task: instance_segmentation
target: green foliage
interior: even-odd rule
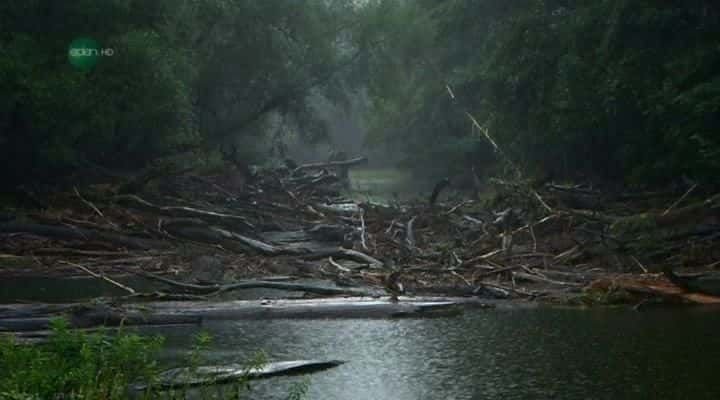
[[[387,144],[399,152],[404,165],[433,177],[466,173],[472,167],[482,175],[502,173],[502,166],[483,135],[468,121],[468,111],[486,128],[508,157],[533,176],[552,176],[557,179],[590,178],[661,184],[685,175],[699,181],[715,181],[720,167],[720,67],[720,8],[706,0],[677,3],[619,0],[582,1],[548,0],[438,0],[297,1],[161,0],[150,2],[73,0],[60,2],[32,0],[0,4],[0,17],[0,150],[5,184],[53,180],[83,168],[135,169],[190,148],[206,153],[237,144],[246,163],[260,161],[270,145],[268,132],[295,132],[307,141],[320,141],[327,132],[314,107],[320,98],[343,104],[358,88],[367,92],[370,104],[367,116],[370,144]],[[89,37],[114,50],[113,57],[101,57],[97,66],[87,72],[73,68],[67,60],[68,43],[79,37]]]
[[[161,35],[156,27],[165,24],[164,15],[171,9],[173,1],[156,2],[154,6],[142,9],[125,0],[112,0],[101,5],[86,1],[75,1],[62,4],[40,1],[0,5],[0,14],[11,16],[5,22],[6,34],[0,36],[0,46],[8,50],[0,59],[1,90],[4,94],[0,110],[0,141],[4,141],[0,151],[10,183],[41,177],[55,177],[75,167],[87,166],[87,161],[115,167],[137,167],[173,147],[193,140],[193,132],[187,121],[191,115],[191,92],[192,74],[191,61],[175,38]],[[91,37],[97,40],[102,48],[111,48],[115,54],[100,58],[97,66],[88,72],[74,69],[67,60],[67,46],[76,37]]]
[[[53,332],[47,344],[40,346],[31,346],[18,344],[10,337],[0,337],[0,399],[50,399],[63,394],[75,399],[126,399],[128,385],[139,380],[151,381],[157,372],[157,366],[154,360],[162,344],[162,337],[146,338],[133,334],[122,333],[111,335],[104,332],[86,334],[80,331],[71,330],[65,320],[55,320],[52,327]]]
[[[178,389],[160,391],[153,387],[158,381],[160,371],[155,360],[162,349],[163,337],[147,337],[125,332],[121,329],[117,332],[102,331],[90,333],[72,329],[66,320],[58,319],[52,322],[51,333],[46,343],[35,345],[19,343],[10,335],[0,335],[0,400],[28,400],[61,398],[91,400],[157,399],[219,398],[236,399],[249,389],[249,378],[241,379],[230,384],[216,385],[211,382],[199,388],[182,387]],[[189,375],[205,362],[203,355],[208,349],[212,341],[207,332],[196,335],[194,343],[187,355]],[[259,352],[244,365],[246,377],[250,371],[263,367],[268,361],[267,354]],[[311,383],[305,379],[290,388],[287,399],[303,399]],[[146,383],[148,387],[141,393],[132,393],[128,387],[141,382]]]
[[[352,2],[296,1],[163,0],[148,2],[111,0],[100,3],[87,0],[62,1],[33,0],[0,4],[0,93],[0,154],[5,184],[15,185],[26,182],[51,181],[80,169],[94,170],[97,165],[112,169],[131,170],[141,168],[151,161],[196,147],[208,151],[234,144],[249,149],[267,133],[271,116],[316,141],[324,136],[324,128],[310,105],[312,96],[325,96],[340,100],[350,79],[346,68],[358,53],[348,39],[358,12]],[[95,39],[102,48],[112,48],[113,56],[101,56],[97,65],[89,71],[75,69],[68,61],[68,45],[79,36]]]
[[[570,298],[570,303],[578,304],[586,306],[603,306],[622,305],[630,303],[636,300],[632,295],[632,294],[622,289],[612,287],[607,290],[587,290],[582,292],[574,297]]]
[[[625,179],[629,182],[665,183],[684,174],[700,181],[718,180],[720,144],[716,130],[720,127],[718,108],[720,104],[720,53],[716,42],[720,34],[720,10],[708,1],[677,3],[617,0],[567,2],[556,0],[525,0],[509,2],[459,0],[429,1],[393,2],[396,7],[414,9],[403,13],[427,15],[422,26],[409,25],[408,29],[383,46],[384,54],[376,64],[385,77],[370,85],[375,142],[394,141],[407,155],[414,168],[444,160],[447,171],[492,163],[494,157],[480,149],[489,147],[486,142],[464,141],[475,136],[463,111],[470,112],[486,127],[504,151],[531,174],[550,174],[557,178],[590,177],[600,179]],[[405,70],[399,72],[387,67],[394,54],[402,54]],[[455,98],[449,97],[445,84],[449,84]],[[400,84],[388,85],[385,80],[401,80]],[[417,35],[421,38],[416,44],[409,40]],[[462,156],[470,152],[472,161]]]

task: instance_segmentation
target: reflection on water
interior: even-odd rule
[[[208,354],[210,360],[221,363],[239,361],[262,349],[274,360],[313,358],[349,360],[347,364],[311,376],[310,399],[556,399],[719,398],[720,388],[716,375],[720,362],[716,355],[720,346],[720,310],[654,310],[640,313],[629,310],[505,309],[489,311],[472,311],[458,318],[418,320],[292,320],[219,322],[202,327],[214,336],[214,350]],[[299,378],[278,378],[255,383],[252,398],[284,399],[290,384]],[[168,333],[169,359],[177,359],[188,347],[192,331],[174,329]]]
[[[25,302],[29,301],[48,302],[68,302],[81,301],[97,297],[108,296],[106,297],[127,295],[125,291],[114,285],[105,281],[91,277],[75,277],[71,278],[61,277],[48,277],[32,276],[30,277],[12,277],[0,279],[0,303]],[[122,277],[114,277],[115,280],[139,291],[153,291],[157,289],[158,285],[151,281],[137,276],[124,276]]]

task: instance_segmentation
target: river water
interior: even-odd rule
[[[161,361],[167,367],[183,364],[196,334],[207,331],[213,338],[212,346],[204,355],[208,364],[243,363],[263,350],[272,361],[304,359],[338,359],[348,361],[344,365],[308,376],[310,384],[308,399],[326,400],[482,399],[720,399],[720,356],[720,308],[708,307],[680,308],[643,308],[640,312],[627,308],[603,308],[581,309],[538,306],[531,307],[500,303],[497,309],[470,309],[455,317],[424,319],[348,319],[213,321],[202,325],[152,329],[148,332],[166,336],[166,350]],[[27,299],[27,295],[10,289],[21,287],[38,295],[33,300],[69,301],[92,293],[88,288],[98,286],[97,281],[79,280],[66,281],[28,280],[23,282],[8,280],[0,281],[0,298],[4,303]],[[250,399],[285,399],[291,385],[302,379],[294,377],[253,382]]]
[[[720,360],[717,356],[720,348],[720,309],[667,309],[638,312],[628,309],[604,309],[524,308],[502,307],[494,310],[469,310],[464,315],[450,318],[386,320],[289,320],[216,322],[200,327],[166,330],[168,349],[166,361],[176,361],[184,357],[194,334],[204,330],[213,336],[213,347],[206,355],[209,363],[243,362],[261,349],[274,361],[298,359],[342,359],[349,363],[310,376],[309,399],[357,400],[370,399],[627,399],[720,399]],[[291,385],[302,378],[276,378],[253,383],[252,399],[284,399]]]
[[[204,353],[207,363],[242,363],[263,350],[271,361],[303,359],[340,359],[348,362],[336,368],[310,375],[308,399],[322,400],[517,399],[720,399],[720,308],[645,308],[641,313],[628,308],[570,309],[566,308],[502,306],[496,309],[468,310],[462,315],[448,318],[381,320],[299,320],[215,321],[200,326],[173,327],[150,331],[166,336],[167,347],[162,363],[169,366],[182,364],[196,334],[207,331],[213,338],[212,348]],[[67,301],[81,297],[115,294],[113,287],[83,280],[64,281],[62,285],[41,279],[32,281],[0,281],[0,303],[24,300]],[[293,377],[253,382],[250,399],[286,399],[289,387],[303,378]],[[396,178],[375,174],[364,179],[368,198],[374,193],[387,191]]]

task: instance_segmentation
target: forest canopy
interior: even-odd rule
[[[301,1],[283,0],[267,1],[185,0],[136,1],[123,0],[55,2],[38,0],[0,4],[0,46],[4,49],[0,61],[0,143],[0,158],[5,162],[5,180],[14,183],[52,178],[80,169],[93,169],[98,166],[113,170],[137,170],[157,158],[192,149],[205,153],[233,143],[243,149],[252,148],[252,142],[268,130],[262,128],[265,117],[274,113],[312,139],[322,138],[323,131],[305,101],[315,90],[338,101],[349,81],[343,77],[357,52],[342,35],[357,21],[356,8],[349,2]],[[79,70],[68,62],[68,45],[76,39],[86,37],[97,41],[102,48],[112,49],[112,56],[103,56],[91,70]]]
[[[485,175],[502,174],[506,168],[470,115],[521,169],[534,178],[576,179],[659,184],[685,179],[714,182],[720,167],[720,46],[720,6],[707,0],[672,3],[621,0],[545,1],[445,0],[295,1],[167,0],[151,1],[30,0],[0,4],[0,151],[6,187],[31,182],[48,182],[78,171],[133,171],[160,159],[191,150],[199,159],[234,144],[248,163],[262,163],[268,156],[255,150],[255,143],[278,134],[268,122],[275,117],[311,141],[323,140],[326,129],[310,103],[315,95],[343,105],[360,91],[367,93],[368,144],[392,148],[404,167],[433,175],[459,174],[473,169]],[[68,62],[68,44],[85,36],[114,51],[88,70],[77,69]]]
[[[428,160],[443,160],[453,169],[468,169],[468,162],[488,167],[496,160],[487,156],[489,145],[463,114],[469,112],[487,129],[512,159],[534,175],[654,183],[673,181],[682,176],[697,180],[716,180],[720,151],[720,100],[720,11],[718,5],[707,0],[676,3],[619,0],[567,1],[520,0],[511,2],[450,0],[408,2],[406,6],[423,15],[425,23],[405,32],[406,37],[394,36],[377,74],[394,73],[396,85],[389,85],[375,76],[367,82],[373,95],[374,141],[379,142],[395,141],[404,146],[409,166],[427,165]],[[410,37],[423,37],[419,42]]]

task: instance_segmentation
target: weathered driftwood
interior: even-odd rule
[[[331,181],[336,181],[338,178],[326,171],[322,170],[318,172],[313,174],[308,174],[297,176],[292,176],[292,175],[285,179],[286,184],[287,183],[299,185],[298,187],[303,187],[308,184],[315,185],[321,183],[327,183]]]
[[[64,317],[76,328],[89,328],[101,326],[143,326],[180,325],[196,325],[201,323],[202,318],[197,315],[188,314],[184,315],[172,315],[167,313],[154,315],[150,313],[143,313],[141,309],[123,310],[125,309],[103,305],[73,304],[66,307],[58,312],[46,314],[40,314],[30,317],[23,316],[23,307],[16,305],[9,305],[16,308],[12,312],[16,317],[6,318],[4,313],[0,313],[0,332],[10,332],[41,331],[50,329],[52,320],[58,317]]]
[[[347,268],[340,264],[336,262],[331,258],[333,257],[328,257],[328,263],[334,267],[338,270],[345,273],[351,273],[352,271],[348,268]]]
[[[362,210],[358,204],[354,203],[340,203],[338,204],[319,204],[315,205],[316,208],[322,211],[340,215],[353,215],[362,212]]]
[[[645,298],[650,298],[661,302],[715,305],[720,304],[720,297],[696,292],[690,292],[685,288],[666,280],[660,280],[653,274],[626,274],[620,276],[600,278],[592,282],[587,288],[591,290],[600,291],[610,293],[615,291],[622,290],[633,295],[635,301]]]
[[[676,273],[671,267],[666,267],[663,272],[668,279],[675,284],[692,292],[701,293],[716,296],[720,296],[720,273],[716,271],[693,273]]]
[[[364,211],[360,213],[360,220],[361,224],[360,231],[360,239],[361,245],[364,250],[368,250],[367,241],[366,237],[367,239],[366,226],[364,216]]]
[[[537,275],[521,272],[513,272],[513,277],[518,279],[525,280],[538,283],[544,283],[553,285],[564,286],[573,286],[578,287],[583,285],[576,282],[571,282],[561,281],[555,280]]]
[[[20,304],[4,305],[0,311],[0,332],[40,331],[49,329],[51,320],[60,316],[67,318],[74,327],[87,328],[103,325],[115,326],[198,324],[210,320],[305,319],[348,318],[383,318],[420,317],[455,314],[459,311],[458,307],[459,303],[451,299],[426,301],[422,299],[404,300],[396,303],[381,299],[357,298],[343,298],[341,299],[254,301],[228,301],[220,302],[192,301],[149,302],[111,306],[99,304],[67,304],[50,306],[44,305]]]
[[[416,243],[414,233],[414,223],[417,217],[418,216],[413,216],[408,222],[406,226],[405,245],[409,252],[413,252],[416,248]]]
[[[314,260],[323,259],[329,257],[333,257],[339,259],[348,259],[362,263],[366,263],[373,268],[380,268],[384,265],[381,261],[361,252],[350,249],[340,248],[332,248],[324,250],[318,251],[303,256],[304,259],[309,260]]]
[[[159,374],[157,382],[149,386],[154,389],[167,389],[229,383],[238,381],[262,379],[274,377],[314,373],[342,365],[346,361],[334,360],[325,361],[315,360],[298,360],[294,361],[271,362],[261,366],[249,368],[240,364],[235,364],[212,366],[201,366],[193,368],[185,367],[170,369]],[[148,390],[148,383],[134,385],[135,390]]]
[[[521,265],[517,264],[509,266],[498,268],[485,272],[480,273],[476,275],[476,279],[481,279],[511,271],[521,268]]]
[[[225,237],[236,240],[240,242],[254,250],[258,251],[264,254],[275,255],[283,253],[287,253],[288,251],[269,244],[263,242],[259,240],[254,239],[238,234],[234,232],[227,231],[219,228],[212,228],[218,232]]]
[[[566,209],[558,213],[570,215],[581,218],[599,221],[612,226],[610,230],[620,233],[631,233],[638,230],[642,230],[673,227],[683,225],[688,225],[700,223],[705,221],[713,216],[717,218],[720,214],[720,194],[717,194],[705,200],[695,202],[686,206],[678,208],[669,208],[662,212],[649,212],[628,216],[620,217],[594,211],[571,209]]]
[[[371,295],[367,291],[349,288],[337,288],[325,286],[314,285],[275,281],[255,280],[251,280],[222,284],[196,284],[180,282],[147,272],[137,271],[138,275],[161,282],[186,293],[207,294],[218,294],[241,289],[253,289],[260,288],[290,291],[298,291],[323,295],[337,295],[366,296]]]
[[[663,227],[674,226],[680,224],[687,224],[703,222],[707,220],[710,216],[720,217],[720,194],[717,194],[703,201],[699,201],[683,207],[675,209],[666,213],[665,212],[654,215],[654,219],[657,226]]]
[[[219,224],[228,225],[237,225],[252,230],[256,228],[249,222],[246,217],[242,216],[204,210],[191,207],[179,206],[158,206],[135,195],[119,195],[114,198],[115,202],[126,204],[148,210],[158,212],[164,215],[175,217],[196,217]]]
[[[115,233],[107,232],[84,228],[38,224],[29,222],[25,223],[21,222],[0,223],[0,233],[30,233],[36,235],[64,240],[101,241],[132,249],[138,249],[145,250],[163,248],[168,248],[169,244],[165,242],[156,240],[132,237]]]
[[[346,234],[350,233],[350,229],[347,226],[335,224],[319,224],[306,231],[300,231],[302,234],[307,235],[317,240],[341,243],[344,239]]]
[[[301,165],[296,168],[293,172],[294,173],[304,170],[311,169],[316,169],[338,167],[346,167],[355,166],[368,163],[367,157],[357,157],[352,159],[336,161],[325,162],[311,163]]]
[[[196,241],[223,246],[223,247],[236,252],[246,252],[250,251],[272,256],[276,255],[297,253],[302,250],[291,248],[287,248],[271,245],[260,240],[255,239],[227,230],[218,227],[205,225],[201,223],[194,223],[190,220],[183,220],[182,223],[173,223],[162,227],[168,232],[176,236]]]
[[[134,289],[115,280],[101,273],[97,273],[93,271],[82,265],[66,261],[61,263],[73,266],[79,269],[93,277],[105,281],[130,293],[131,294],[135,294],[136,292]]]

